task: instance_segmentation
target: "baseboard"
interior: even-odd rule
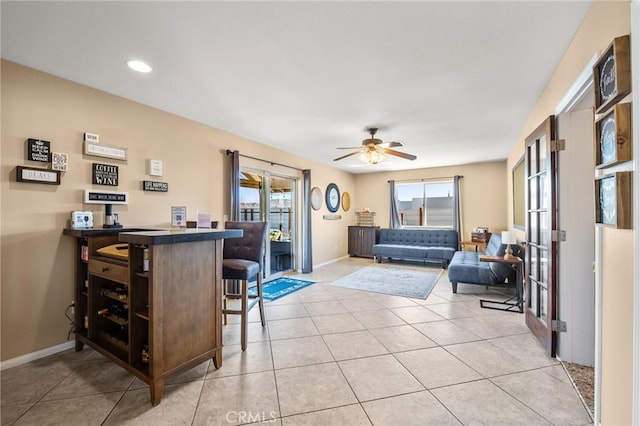
[[[61,344],[51,347],[35,352],[30,353],[14,358],[1,362],[0,363],[0,371],[28,363],[29,362],[73,348],[75,347],[75,340],[71,340]]]
[[[346,259],[350,257],[351,256],[347,255],[345,256],[333,259],[329,261],[319,264],[313,266],[314,268],[318,268],[329,265],[330,264]]]

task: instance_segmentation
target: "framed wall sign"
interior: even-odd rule
[[[595,93],[595,101],[596,113],[602,113],[625,96],[631,92],[631,72],[630,61],[629,36],[625,35],[614,39],[601,56],[593,67],[593,73]]]
[[[32,161],[43,162],[47,163],[50,162],[50,158],[51,150],[49,141],[42,140],[29,138],[27,141],[27,160]]]
[[[84,203],[95,204],[128,204],[128,193],[126,192],[105,191],[101,190],[84,190]]]
[[[20,182],[37,183],[60,185],[60,179],[61,171],[24,167],[22,166],[16,166],[16,181]]]
[[[68,156],[66,153],[52,152],[51,156],[52,170],[67,171],[68,169]]]
[[[632,209],[632,172],[619,172],[596,179],[595,183],[596,217],[596,223],[599,224],[612,226],[621,229],[632,229],[633,224]]]
[[[168,192],[168,183],[166,182],[152,181],[143,181],[143,190],[145,191],[156,192]]]
[[[88,141],[84,141],[84,154],[89,155],[120,160],[127,160],[127,149],[125,148],[114,147],[101,144],[92,143]]]
[[[150,159],[148,164],[149,174],[150,176],[154,176],[161,177],[163,174],[163,161],[159,160]]]
[[[93,163],[92,172],[92,182],[93,184],[109,186],[118,186],[118,166],[106,164]]]
[[[631,121],[631,103],[617,104],[604,116],[595,122],[595,148],[596,168],[605,168],[620,163],[632,160]]]

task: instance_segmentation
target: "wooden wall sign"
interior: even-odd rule
[[[42,169],[25,167],[21,166],[16,166],[16,179],[18,182],[39,183],[56,185],[60,185],[60,178],[61,172],[59,171]]]
[[[631,119],[631,103],[623,103],[617,104],[606,115],[595,122],[595,146],[596,168],[605,168],[620,163],[632,160]]]
[[[93,163],[92,174],[92,182],[93,184],[109,186],[118,186],[118,166],[97,163]]]
[[[89,155],[108,158],[111,158],[119,160],[127,160],[127,148],[122,148],[104,145],[105,144],[92,143],[88,141],[84,141],[84,154]]]
[[[593,67],[593,73],[595,93],[595,99],[596,113],[602,113],[625,96],[631,92],[631,78],[629,36],[625,35],[614,39]]]
[[[168,192],[168,183],[166,182],[150,181],[143,181],[143,190],[145,191],[158,192]]]
[[[632,172],[617,172],[617,173],[599,178],[595,180],[596,220],[596,224],[609,225],[621,229],[632,229],[633,225],[632,208]]]
[[[46,163],[50,162],[50,156],[51,152],[50,147],[50,142],[43,140],[29,138],[27,141],[27,159],[30,161],[44,162]]]

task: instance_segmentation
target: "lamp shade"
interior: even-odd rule
[[[510,231],[502,231],[501,237],[502,241],[502,244],[508,244],[506,245],[516,244],[517,242],[516,237],[514,233]]]

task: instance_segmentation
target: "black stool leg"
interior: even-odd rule
[[[241,299],[241,345],[242,351],[245,351],[247,347],[247,339],[248,317],[248,285],[247,280],[242,280]]]

